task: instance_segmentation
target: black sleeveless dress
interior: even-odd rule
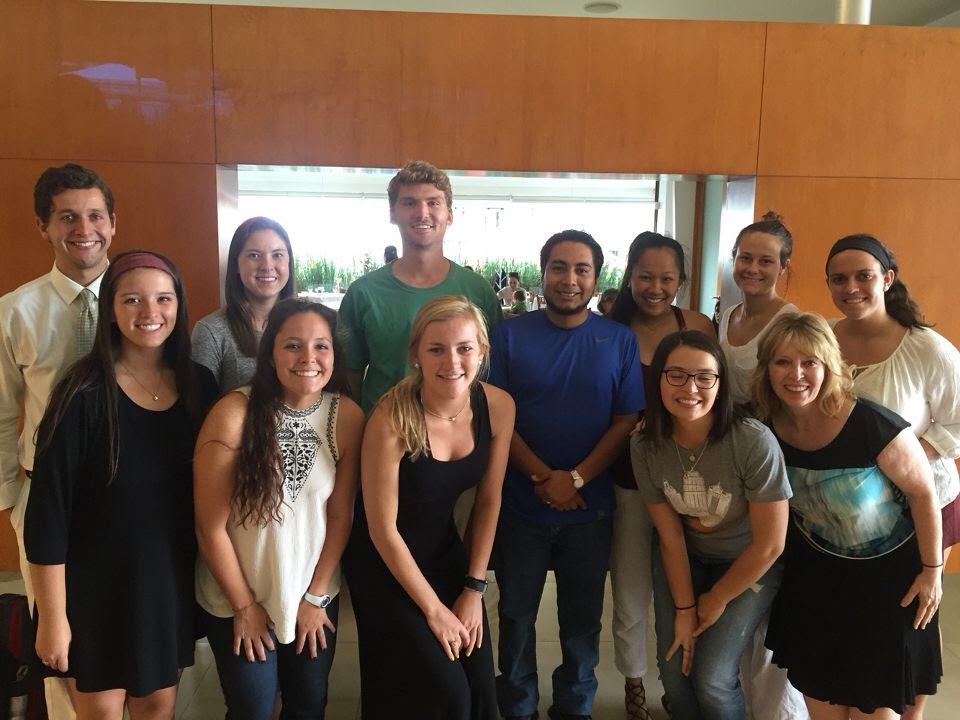
[[[452,663],[427,624],[425,616],[392,575],[371,541],[363,509],[358,513],[345,567],[358,627],[361,674],[361,716],[368,720],[394,719],[497,720],[497,712],[491,637],[484,608],[482,647]],[[454,524],[453,509],[462,492],[477,485],[487,468],[491,433],[485,390],[478,384],[471,394],[472,423],[475,446],[470,454],[458,460],[440,461],[422,455],[413,463],[405,454],[399,468],[397,528],[427,581],[447,607],[451,607],[461,593],[468,566],[467,552]]]

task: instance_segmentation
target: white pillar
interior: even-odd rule
[[[836,17],[836,22],[840,24],[854,24],[869,25],[870,21],[872,0],[837,0]]]

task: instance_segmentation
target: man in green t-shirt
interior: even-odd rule
[[[392,178],[388,186],[391,222],[399,228],[402,244],[402,255],[395,261],[352,282],[340,306],[339,319],[342,339],[346,350],[348,377],[352,393],[359,398],[364,412],[368,414],[382,395],[407,373],[407,345],[414,317],[426,300],[443,295],[463,295],[481,309],[491,331],[502,315],[493,287],[482,278],[443,256],[443,241],[446,230],[452,221],[452,192],[449,177],[443,172],[427,162],[415,161],[409,163]]]

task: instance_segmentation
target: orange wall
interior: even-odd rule
[[[797,262],[790,297],[806,308],[828,310],[819,271],[826,246],[846,231],[869,230],[889,241],[902,257],[906,279],[939,329],[960,343],[960,320],[950,317],[948,299],[933,288],[960,285],[958,264],[937,262],[960,215],[960,146],[954,140],[954,112],[960,97],[950,69],[960,66],[960,31],[942,29],[478,16],[83,2],[75,0],[5,0],[0,62],[8,71],[0,82],[0,230],[14,258],[0,265],[0,293],[48,270],[53,258],[34,228],[30,194],[35,177],[48,165],[77,160],[100,171],[117,193],[117,248],[158,248],[183,268],[194,319],[212,310],[218,302],[216,163],[313,164],[390,167],[419,156],[450,168],[546,171],[664,172],[758,175],[758,212],[775,206],[797,231]],[[9,538],[0,538],[0,566],[15,567]],[[88,71],[97,66],[108,77],[90,80]]]

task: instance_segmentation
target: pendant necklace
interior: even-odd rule
[[[427,407],[423,401],[422,395],[420,396],[421,406],[423,407],[424,411],[433,416],[450,422],[455,422],[470,402],[469,396],[461,408],[453,416],[447,416],[436,412]]]
[[[681,457],[680,451],[678,443],[674,440],[675,447],[681,468],[684,472],[684,476],[695,471],[696,467],[702,458],[709,443],[709,436],[702,445],[698,454],[691,452],[688,457],[689,460],[692,464],[689,470],[686,468]]]
[[[156,391],[152,392],[145,386],[143,384],[122,362],[117,361],[117,363],[125,372],[131,376],[134,380],[144,391],[150,395],[155,402],[159,400],[159,395],[162,387],[163,381],[162,369],[161,371],[158,385]]]

